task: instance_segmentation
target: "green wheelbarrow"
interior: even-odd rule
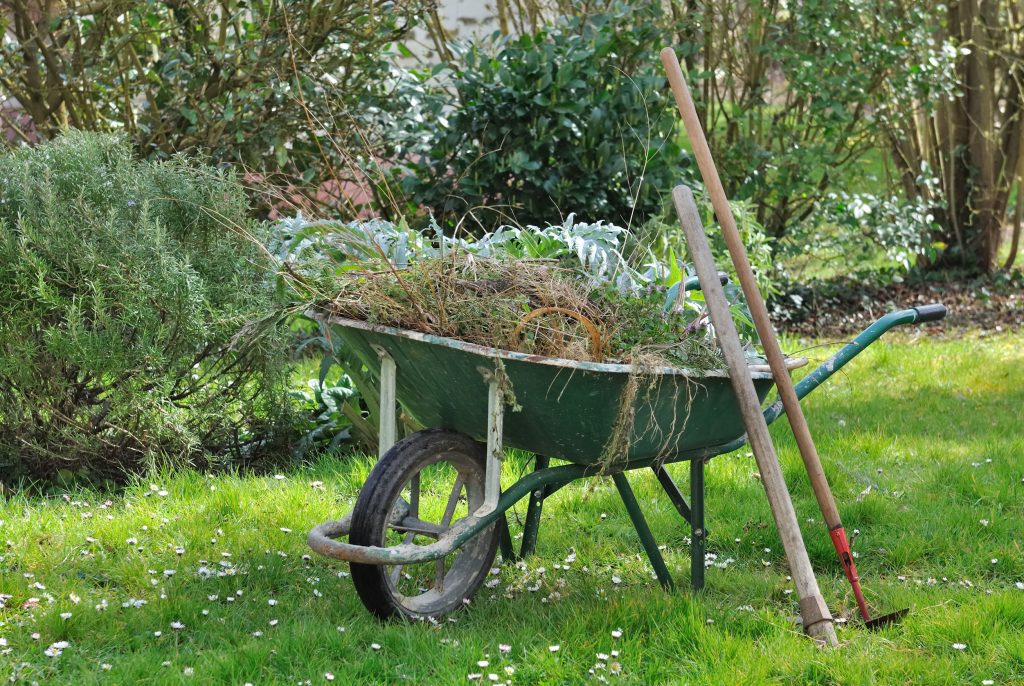
[[[636,376],[631,366],[549,358],[479,346],[456,340],[327,316],[321,320],[376,375],[380,385],[380,459],[370,473],[350,515],[315,526],[307,539],[313,551],[350,563],[353,582],[363,604],[377,617],[435,618],[461,607],[471,599],[489,573],[499,546],[505,560],[516,558],[504,513],[523,498],[528,498],[519,556],[531,555],[536,545],[543,502],[564,485],[584,477],[611,475],[661,585],[672,588],[672,579],[624,473],[634,469],[651,468],[676,509],[691,527],[691,587],[702,589],[705,569],[704,468],[709,458],[733,451],[745,445],[745,427],[726,371],[695,372],[673,368],[645,369],[639,391],[626,388]],[[795,386],[801,399],[894,326],[942,319],[947,311],[941,304],[895,311],[880,318]],[[536,454],[535,470],[501,489],[503,450],[506,446]],[[678,461],[690,462],[689,503],[663,465]],[[774,385],[768,366],[751,365],[749,370],[762,403]],[[427,428],[396,441],[398,403],[406,414]],[[784,413],[778,400],[763,409],[768,424]],[[625,440],[621,435],[624,414],[631,418]],[[552,467],[551,458],[568,463]],[[695,278],[684,285],[696,289]],[[806,361],[790,360],[791,367]]]

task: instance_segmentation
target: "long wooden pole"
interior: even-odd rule
[[[798,399],[764,301],[760,293],[727,197],[712,156],[676,54],[672,48],[665,47],[660,55],[699,168],[721,229],[777,387],[809,477],[812,488],[847,577],[852,587],[864,620],[870,619],[841,519]]]
[[[834,646],[837,642],[831,615],[820,591],[808,557],[795,513],[750,373],[742,347],[704,230],[690,188],[679,186],[673,190],[673,200],[715,329],[717,341],[723,352],[764,488],[778,529],[800,600],[800,608],[805,630],[810,635]]]

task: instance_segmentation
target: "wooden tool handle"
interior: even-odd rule
[[[830,530],[842,526],[839,514],[798,399],[764,301],[760,293],[726,194],[713,159],[677,57],[673,48],[665,47],[660,55],[699,168],[727,246],[773,376],[789,422],[792,429],[820,509]]]
[[[767,496],[800,598],[801,612],[805,628],[810,635],[824,640],[833,646],[837,643],[831,616],[819,589],[805,547],[796,516],[746,361],[739,336],[722,285],[718,280],[714,260],[690,190],[683,185],[673,190],[673,200],[715,329],[716,337],[727,363],[730,377]]]

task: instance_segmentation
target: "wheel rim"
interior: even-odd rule
[[[412,474],[392,500],[391,512],[380,536],[385,548],[407,543],[425,545],[435,541],[460,520],[473,513],[483,503],[484,473],[477,461],[458,452],[435,455]],[[415,616],[431,616],[451,611],[473,593],[482,565],[488,564],[490,528],[474,537],[452,553],[438,560],[418,564],[383,566],[381,570],[393,599],[408,614]]]

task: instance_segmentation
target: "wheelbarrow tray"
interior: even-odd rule
[[[380,368],[378,349],[392,356],[398,369],[396,395],[405,413],[424,426],[451,429],[484,441],[487,427],[488,398],[484,374],[503,368],[516,404],[504,414],[504,445],[589,466],[610,457],[616,461],[671,461],[679,454],[730,443],[742,437],[746,429],[726,370],[697,371],[670,367],[649,367],[636,377],[637,392],[626,394],[632,366],[552,358],[480,346],[448,338],[347,319],[324,317],[332,336],[337,336],[375,376]],[[627,441],[616,440],[626,454],[604,455],[622,415],[621,400],[632,394],[633,423]],[[774,384],[770,371],[750,371],[759,399],[764,400]]]

